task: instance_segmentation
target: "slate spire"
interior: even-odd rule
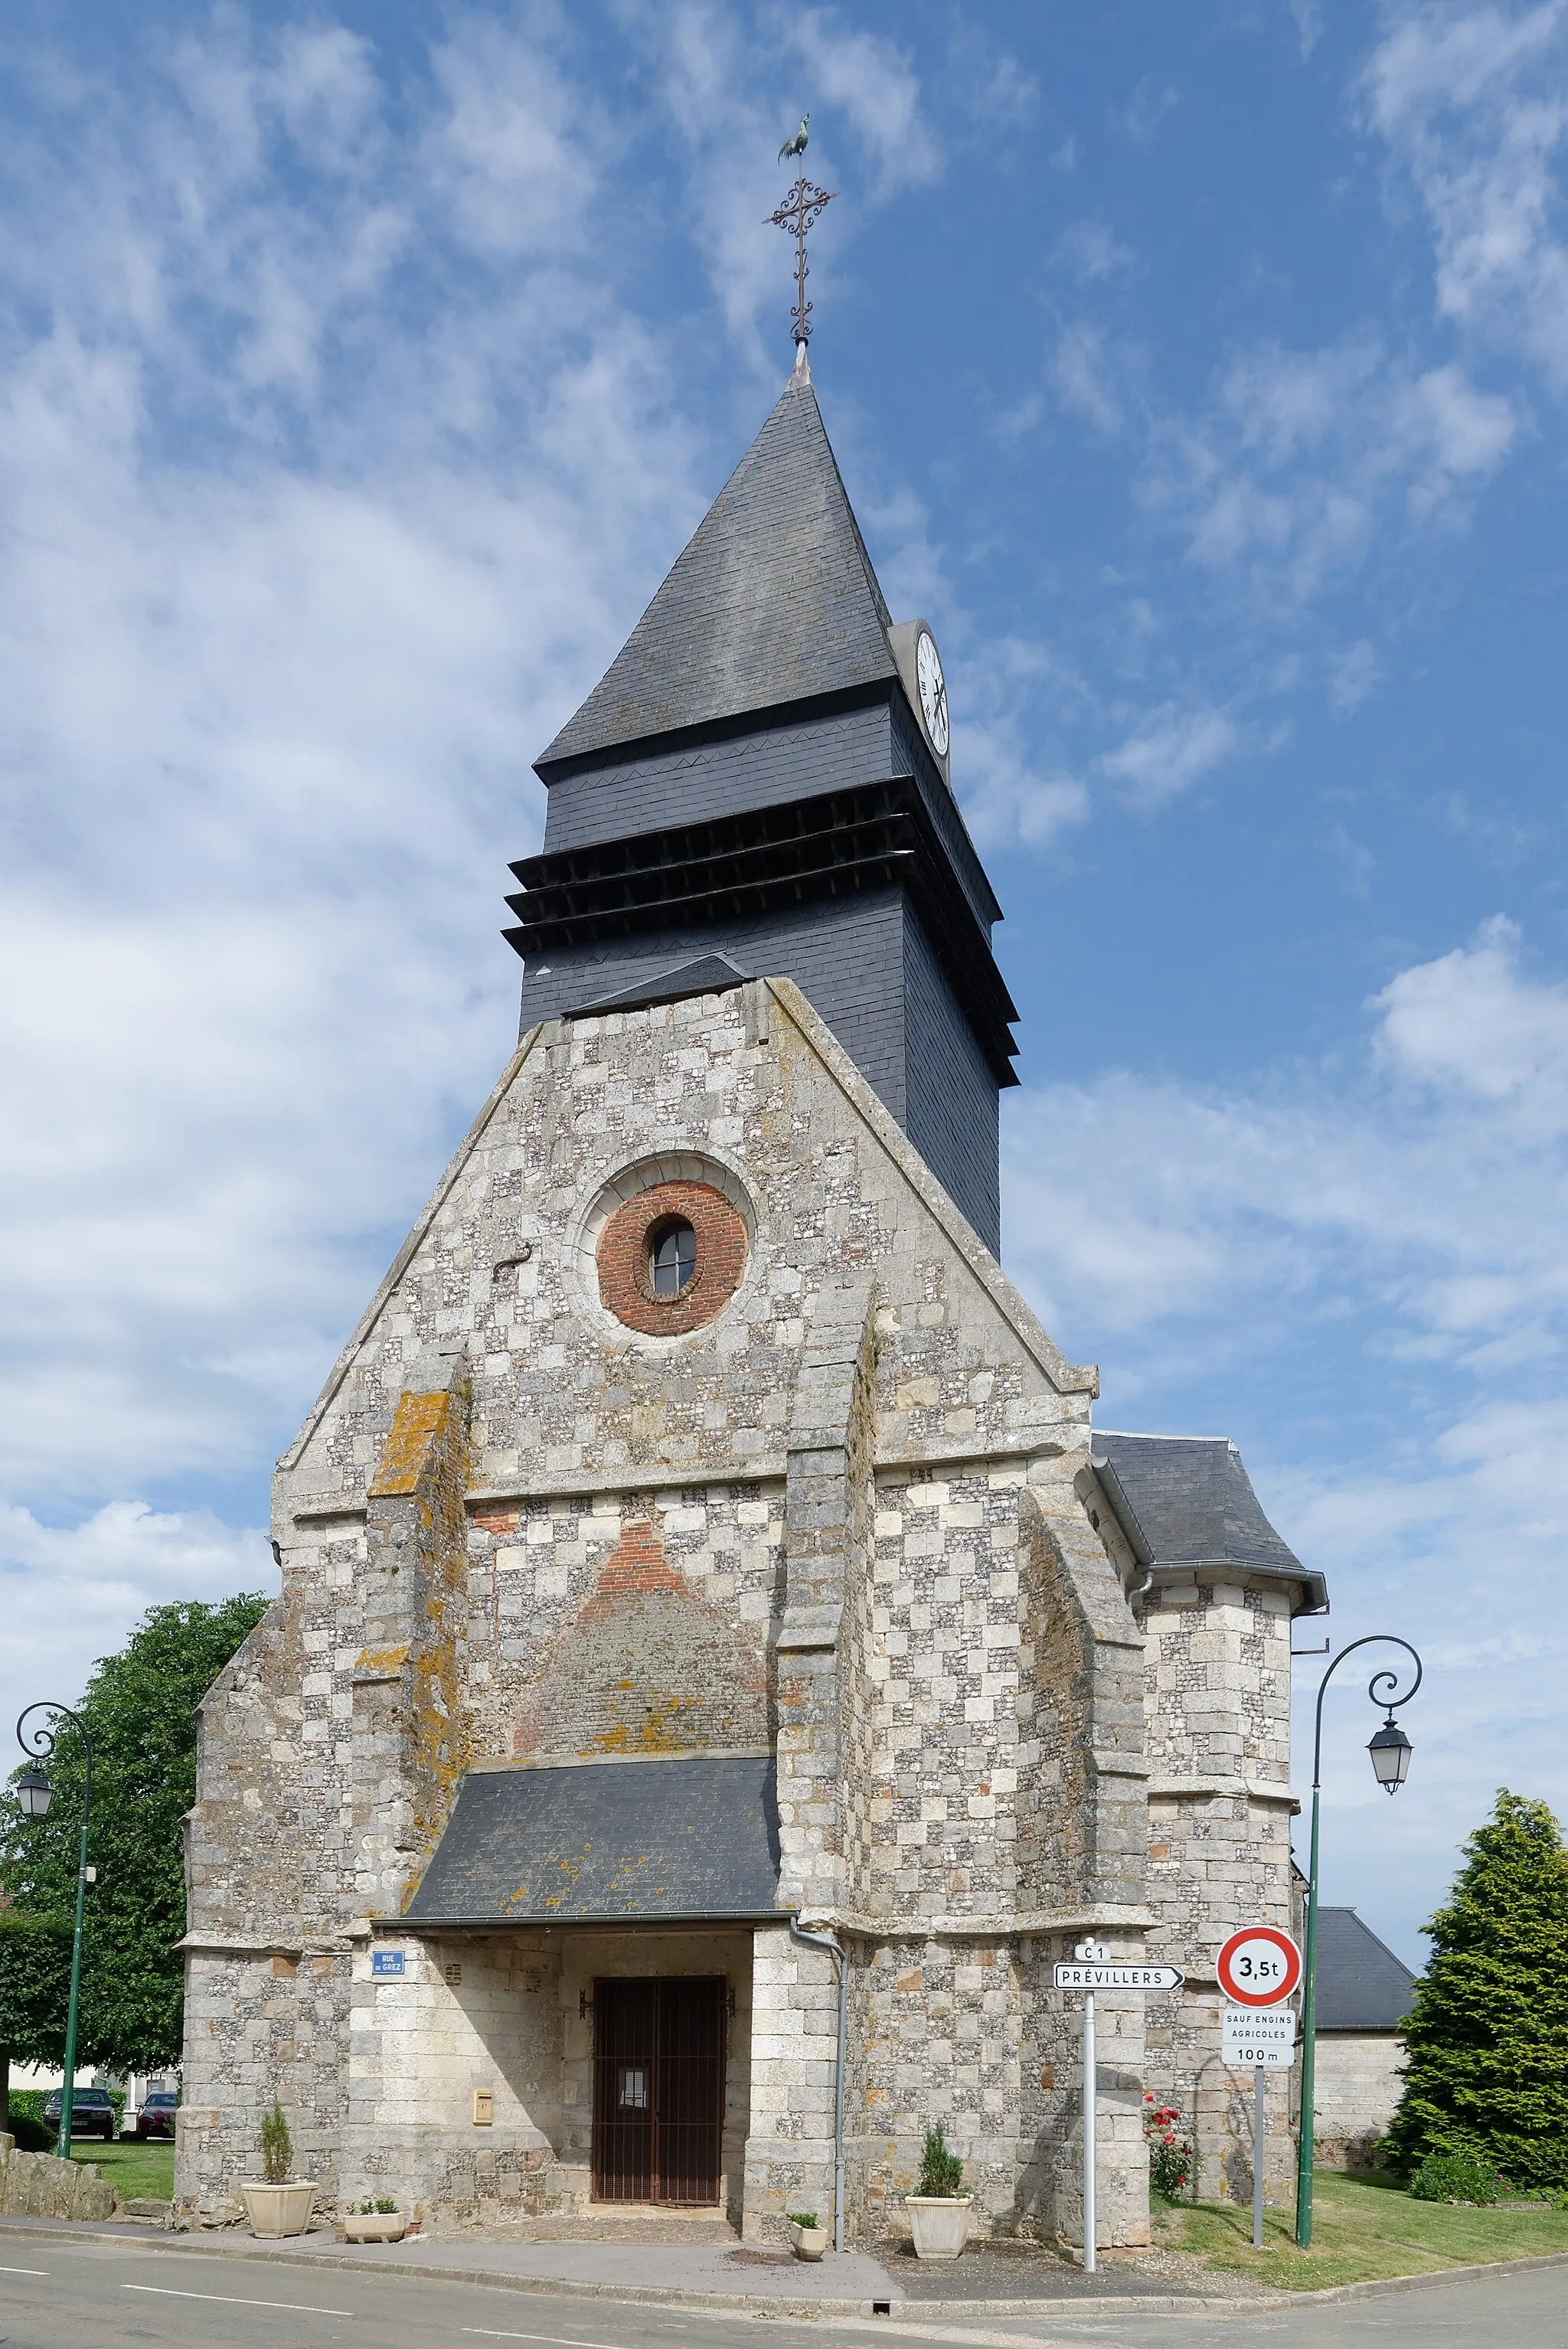
[[[809,366],[797,364],[769,418],[605,675],[536,762],[540,767],[680,730],[897,678],[888,639],[890,616],[822,423]]]

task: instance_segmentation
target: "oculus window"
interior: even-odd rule
[[[648,1235],[650,1287],[655,1299],[674,1299],[683,1295],[696,1276],[696,1239],[693,1226],[682,1217],[665,1217],[654,1226]]]

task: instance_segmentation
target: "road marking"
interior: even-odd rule
[[[0,2268],[0,2272],[30,2277],[46,2277],[50,2271],[39,2271],[5,2266]]]
[[[498,2330],[490,2328],[465,2327],[462,2333],[486,2337],[555,2344],[553,2349],[625,2349],[625,2344],[611,2344],[583,2341],[581,2337],[550,2336]]]
[[[275,2309],[291,2313],[325,2313],[337,2317],[348,2317],[358,2313],[310,2304],[283,2303],[252,2300],[232,2295],[217,2295],[126,2283],[121,2287],[134,2292],[231,2304]]]

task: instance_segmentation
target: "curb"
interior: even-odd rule
[[[1031,2316],[1056,2320],[1105,2315],[1242,2315],[1387,2295],[1432,2286],[1568,2265],[1567,2251],[1298,2292],[1283,2289],[1239,2296],[1161,2294],[932,2300],[893,2296],[891,2312],[876,2320],[884,2329],[939,2335],[946,2323]],[[860,2323],[873,2316],[872,2300],[701,2292],[676,2286],[631,2286],[400,2261],[384,2271],[423,2281],[457,2282],[515,2292],[645,2305],[684,2306],[705,2312]],[[191,2235],[116,2232],[69,2221],[44,2222],[0,2214],[0,2236],[24,2240],[89,2241],[149,2251],[167,2251],[344,2273],[377,2272],[377,2263],[320,2252],[290,2252],[212,2243]]]

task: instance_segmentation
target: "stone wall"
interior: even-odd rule
[[[94,2221],[112,2217],[116,2199],[113,2188],[104,2181],[99,2168],[46,2154],[18,2151],[13,2136],[0,2133],[0,2211],[7,2216]]]
[[[1188,1979],[1183,1996],[1148,2001],[1147,2084],[1159,2101],[1181,2106],[1197,2154],[1197,2189],[1204,2198],[1251,2200],[1253,2075],[1226,2070],[1220,2059],[1223,2000],[1213,1971],[1219,1947],[1243,1924],[1266,1921],[1291,1931],[1290,1826],[1297,1806],[1289,1790],[1290,1611],[1285,1589],[1195,1574],[1162,1576],[1143,1604],[1151,1656],[1146,1694],[1149,1763],[1149,1898],[1162,1920],[1149,1940],[1150,1956],[1181,1966]],[[1267,2196],[1283,2203],[1292,2192],[1291,2072],[1272,2069],[1266,2077]]]
[[[176,2199],[186,2217],[232,2197],[241,2184],[261,2177],[261,2122],[275,2099],[284,2107],[294,2145],[294,2176],[316,2180],[323,2204],[335,2199],[347,2105],[351,1953],[348,1947],[304,1949],[192,1951],[187,1958],[185,2064],[176,2138]]]
[[[1077,2011],[1050,1987],[1050,1964],[1088,1930],[1134,1958],[1153,1927],[1188,1956],[1239,1903],[1284,1899],[1279,1651],[1289,1632],[1269,1593],[1199,1588],[1150,1615],[1150,1651],[1125,1595],[1131,1564],[1093,1521],[1088,1453],[1093,1374],[1066,1363],[796,988],[758,981],[726,995],[548,1025],[526,1040],[416,1227],[279,1472],[273,1502],[284,1593],[206,1702],[191,1845],[191,2005],[179,2178],[187,2203],[226,2189],[253,2166],[261,2110],[279,2095],[324,2196],[394,2190],[458,2212],[580,2204],[588,2147],[586,1968],[725,1972],[736,1988],[726,2167],[750,2234],[779,2235],[787,2208],[831,2208],[835,1961],[788,1932],[609,1935],[403,1935],[405,1976],[373,1979],[368,1953],[393,1935],[469,1762],[548,1764],[620,1752],[777,1751],[784,1908],[840,1934],[849,1956],[851,2215],[874,2234],[909,2185],[928,2121],[947,2118],[989,2224],[1072,2235],[1078,2204]],[[745,1220],[746,1266],[723,1313],[673,1339],[628,1329],[600,1300],[595,1241],[636,1183],[710,1182]],[[1101,2241],[1145,2239],[1142,2002],[1106,2002],[1101,2055]],[[1161,2060],[1174,2079],[1214,2044],[1212,2020],[1166,2021]],[[1149,1803],[1156,1813],[1165,1920],[1149,1907]],[[474,2124],[472,2091],[490,2086],[494,2119]]]
[[[1403,2092],[1401,2070],[1407,2059],[1403,2040],[1392,2033],[1318,2032],[1315,2044],[1315,2092],[1316,2116],[1315,2159],[1319,2166],[1338,2170],[1375,2168],[1377,2142],[1384,2136]]]

